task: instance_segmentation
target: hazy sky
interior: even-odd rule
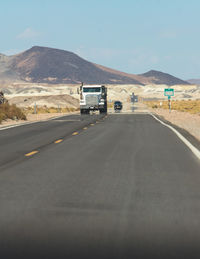
[[[90,61],[126,72],[133,73],[143,73],[152,69],[158,70],[169,73],[184,79],[195,78],[200,78],[200,0],[188,0],[0,0],[0,52],[9,55],[14,54],[27,49],[35,45],[53,47],[71,51]]]

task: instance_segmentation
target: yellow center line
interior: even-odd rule
[[[37,151],[33,151],[24,155],[27,157],[31,156],[37,153],[39,152]]]
[[[78,135],[78,132],[76,132],[72,133],[73,137],[75,135]]]
[[[57,144],[63,141],[63,139],[58,139],[60,140],[57,140],[53,143]]]
[[[88,128],[86,127],[82,128],[85,130]]]

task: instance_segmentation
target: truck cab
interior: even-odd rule
[[[107,88],[103,85],[84,85],[80,86],[80,113],[83,114],[89,114],[91,110],[92,111],[99,111],[99,113],[107,113]]]

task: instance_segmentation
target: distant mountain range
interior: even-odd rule
[[[16,55],[8,56],[0,54],[0,81],[19,82],[47,83],[50,84],[79,84],[83,82],[87,84],[137,84],[141,85],[152,84],[160,84],[173,85],[180,84],[185,85],[189,83],[173,76],[165,73],[153,70],[143,74],[138,74],[140,75],[126,73],[102,66],[88,61],[71,52],[52,48],[34,46],[34,47]]]
[[[170,86],[171,85],[186,85],[191,84],[187,81],[184,81],[169,74],[158,71],[152,70],[150,71],[140,75],[142,76],[150,79],[151,83],[156,84],[165,84]]]
[[[200,79],[190,79],[186,81],[189,82],[191,84],[193,84],[200,85]]]

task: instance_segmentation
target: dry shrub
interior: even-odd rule
[[[152,108],[158,108],[158,106],[159,105],[156,104],[152,105]]]
[[[3,120],[7,119],[6,118],[5,114],[4,114],[0,112],[0,124]]]
[[[3,103],[5,104],[0,104],[0,123],[4,120],[8,119],[17,120],[26,120],[26,116],[22,110],[15,105],[14,104],[10,105],[9,103]]]
[[[190,100],[172,100],[171,103],[171,109],[174,110],[185,112],[188,112],[192,114],[200,114],[200,100],[192,100],[188,99]],[[159,108],[168,109],[168,101],[162,101],[162,106],[160,106],[160,101],[147,101],[145,102],[149,107],[154,108]]]
[[[107,108],[113,108],[114,106],[114,102],[109,103],[111,102],[107,103]]]
[[[37,114],[54,113],[65,113],[77,111],[79,110],[79,108],[67,107],[57,108],[59,107],[53,107],[41,106],[43,107],[39,106],[41,107],[37,107],[36,112],[37,110]],[[35,112],[33,107],[29,107],[25,109],[24,108],[24,112],[27,114],[34,114],[34,112]]]

